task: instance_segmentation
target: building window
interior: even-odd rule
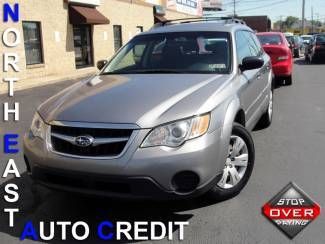
[[[137,33],[139,33],[143,32],[143,26],[139,26],[135,27],[137,28]]]
[[[43,54],[41,37],[40,22],[31,22],[23,21],[22,23],[23,27],[24,45],[25,49],[26,63],[28,65],[39,64],[43,63]]]
[[[93,65],[93,50],[92,43],[91,26],[89,25],[74,25],[73,28],[74,47],[75,53],[75,60],[76,68],[81,68],[88,67]]]
[[[113,28],[114,40],[114,44],[115,52],[117,52],[122,45],[122,27],[119,25],[114,25]]]

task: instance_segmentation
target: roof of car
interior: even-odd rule
[[[207,31],[230,32],[237,31],[235,30],[242,29],[252,31],[249,27],[243,24],[237,23],[225,23],[218,21],[200,21],[200,22],[178,23],[161,25],[163,26],[154,27],[147,32],[143,33],[144,34],[166,33],[167,32],[186,32]]]

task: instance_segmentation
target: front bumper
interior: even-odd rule
[[[154,199],[158,200],[191,198],[203,194],[209,190],[216,183],[220,176],[217,176],[207,184],[197,189],[189,194],[182,194],[172,191],[168,191],[162,187],[150,177],[130,177],[112,176],[97,174],[90,174],[72,171],[65,171],[56,169],[44,168],[37,166],[33,168],[32,179],[37,183],[46,187],[57,190],[70,192],[74,192],[87,195],[106,196],[120,198],[145,199]]]
[[[38,138],[32,138],[27,135],[24,138],[24,145],[25,159],[33,179],[38,182],[51,188],[82,193],[117,197],[138,198],[153,198],[157,199],[180,198],[196,196],[204,193],[210,189],[216,182],[223,171],[228,145],[222,137],[221,128],[220,128],[201,137],[188,141],[179,148],[156,147],[146,148],[139,148],[139,146],[149,130],[139,130],[137,134],[125,153],[118,158],[110,159],[88,159],[76,158],[60,155],[50,151],[44,141]],[[178,191],[173,182],[174,176],[181,172],[190,172],[194,173],[198,176],[199,181],[195,189],[185,192]]]

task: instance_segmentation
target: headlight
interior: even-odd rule
[[[152,130],[147,136],[143,142],[141,146],[142,147],[162,146],[177,147],[183,144],[187,140],[195,138],[200,136],[206,133],[208,129],[210,121],[210,114],[206,114],[188,119],[178,121],[168,124],[157,127]]]
[[[45,130],[46,130],[44,121],[42,119],[37,112],[36,112],[32,121],[31,127],[30,130],[34,137],[38,137],[44,139],[45,137]]]

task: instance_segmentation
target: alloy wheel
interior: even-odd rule
[[[232,135],[230,140],[228,154],[222,176],[220,180],[217,184],[220,188],[227,189],[233,188],[235,186],[240,182],[244,175],[246,171],[248,164],[249,155],[248,154],[248,149],[246,144],[244,140],[240,137],[236,135]]]
[[[271,90],[270,92],[269,99],[268,114],[270,119],[272,119],[273,111],[273,91]]]

